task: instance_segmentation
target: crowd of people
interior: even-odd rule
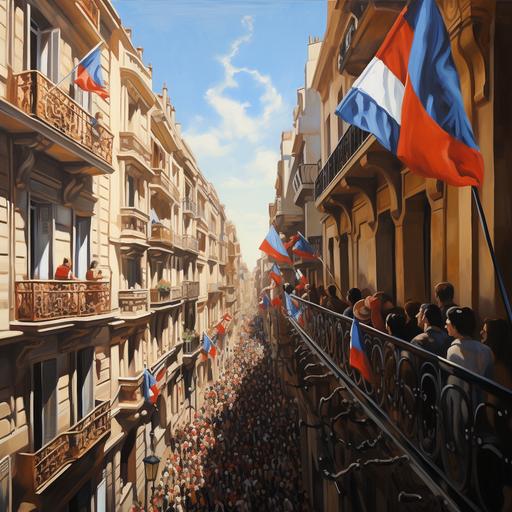
[[[205,390],[204,403],[195,413],[191,423],[176,432],[153,498],[151,512],[259,512],[267,511],[278,512],[307,511],[307,498],[301,494],[299,463],[298,414],[296,404],[284,395],[279,381],[273,370],[268,346],[264,341],[262,325],[258,320],[246,323],[242,329],[241,338],[227,367],[218,380]]]
[[[479,337],[476,336],[477,322],[476,315],[471,308],[458,306],[454,301],[455,290],[450,282],[443,282],[435,285],[435,303],[424,303],[409,301],[403,307],[397,307],[387,293],[380,291],[363,298],[362,292],[357,288],[350,289],[346,295],[346,300],[338,297],[336,285],[314,287],[308,284],[304,289],[288,287],[287,292],[299,293],[305,299],[351,318],[355,318],[361,323],[369,325],[445,358],[478,374],[494,380],[505,387],[512,388],[512,360],[511,335],[508,323],[502,319],[487,318],[483,322]]]

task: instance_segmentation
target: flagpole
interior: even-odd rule
[[[479,216],[480,222],[492,261],[501,296],[504,304],[510,326],[512,324],[512,310],[508,296],[501,268],[497,260],[487,224],[485,213],[482,206],[477,187],[472,186],[472,194]]]

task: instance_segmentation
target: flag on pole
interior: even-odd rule
[[[303,326],[304,324],[303,318],[302,309],[294,300],[291,295],[285,292],[286,307],[288,315],[294,319],[299,325]]]
[[[298,238],[292,249],[293,253],[303,259],[314,260],[318,258],[318,255],[315,248],[313,247],[303,235],[299,233]]]
[[[282,281],[283,280],[281,271],[278,265],[274,263],[270,272],[270,277],[276,284],[277,285],[281,285]]]
[[[371,376],[372,374],[370,365],[362,342],[358,319],[354,318],[352,324],[350,335],[350,345],[349,364],[351,366],[359,371],[366,381],[371,382]]]
[[[147,369],[144,369],[143,376],[143,393],[145,401],[152,404],[155,404],[159,395],[160,391],[155,378],[151,372]]]
[[[454,63],[448,34],[435,0],[413,0],[400,14],[375,56],[352,86],[337,108],[336,113],[346,121],[373,134],[383,146],[393,153],[413,171],[425,177],[440,179],[453,186],[478,186],[482,183],[484,168],[483,159],[475,140],[471,125],[465,112],[458,74]]]
[[[73,82],[86,92],[94,92],[104,99],[108,98],[109,94],[102,76],[101,59],[101,43],[79,61],[77,68],[77,77]]]
[[[280,262],[285,263],[292,265],[292,262],[276,230],[273,225],[271,225],[268,234],[260,246],[259,249],[274,259]]]
[[[216,353],[216,349],[214,344],[213,342],[206,333],[203,333],[202,358],[203,360],[207,360],[209,355],[210,355],[215,358]]]
[[[308,280],[306,276],[304,275],[300,269],[296,269],[295,271],[297,282],[298,280],[299,284],[302,288],[305,287],[306,284],[308,284]]]

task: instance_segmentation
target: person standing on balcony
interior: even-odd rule
[[[443,327],[443,315],[439,307],[434,304],[422,304],[420,307],[416,317],[417,317],[418,326],[424,330],[412,339],[411,343],[442,357],[446,357],[447,350],[450,345],[450,339]]]
[[[360,288],[351,288],[347,293],[346,298],[350,304],[343,312],[344,316],[351,318],[355,317],[354,316],[353,309],[355,305],[358,301],[362,299],[362,294]]]
[[[349,305],[344,301],[339,298],[336,293],[337,291],[336,286],[332,284],[327,289],[328,293],[328,297],[325,304],[326,308],[338,313],[342,314]]]
[[[65,257],[62,264],[58,266],[55,272],[55,280],[75,280],[77,279],[72,272],[72,266],[70,262],[69,258]]]
[[[103,277],[102,275],[102,271],[97,269],[98,264],[98,260],[92,260],[89,267],[88,271],[86,273],[86,280],[95,281],[101,280]]]
[[[447,316],[447,311],[452,307],[457,306],[454,301],[454,287],[451,283],[447,282],[441,282],[436,285],[434,289],[435,293],[436,303],[440,307],[442,314],[446,322]]]
[[[413,301],[408,301],[404,307],[406,318],[406,323],[404,328],[404,332],[405,340],[410,342],[413,338],[422,333],[422,329],[418,326],[417,317],[420,307],[420,303]]]

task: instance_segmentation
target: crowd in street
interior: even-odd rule
[[[303,289],[291,286],[287,291],[299,294],[305,299],[351,318],[355,318],[361,323],[369,325],[445,358],[478,374],[494,380],[505,387],[512,388],[512,360],[511,335],[508,324],[505,320],[497,318],[488,318],[483,321],[479,338],[476,334],[478,321],[472,308],[458,306],[454,301],[455,289],[450,282],[443,282],[435,285],[435,302],[423,303],[412,301],[407,302],[403,308],[395,305],[390,295],[381,291],[363,297],[362,291],[357,288],[350,289],[346,295],[346,300],[338,296],[336,286],[331,285],[326,289],[322,286],[316,287],[309,284]]]
[[[305,503],[308,499],[301,495],[297,406],[293,401],[285,397],[278,379],[274,374],[268,346],[265,342],[261,323],[256,320],[244,323],[239,344],[235,347],[233,357],[218,380],[206,389],[203,405],[197,409],[190,424],[175,433],[173,444],[166,459],[155,493],[152,512],[276,512],[307,511]]]

